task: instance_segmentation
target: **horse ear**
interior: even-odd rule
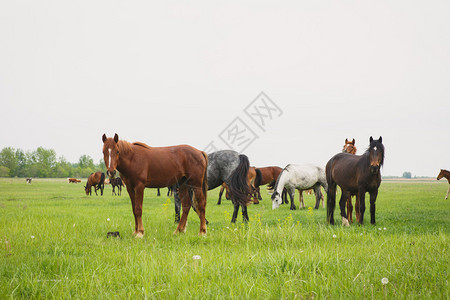
[[[346,137],[345,142],[346,145],[348,143],[348,139]]]
[[[352,144],[355,145],[355,139],[353,137]]]
[[[119,138],[117,133],[115,133],[114,140],[117,144],[118,142]]]
[[[371,144],[373,141],[373,137],[371,135],[369,141]]]
[[[379,142],[382,143],[382,137],[380,135],[379,140]]]
[[[103,144],[105,142],[107,138],[106,135],[107,134],[103,134],[102,138]]]

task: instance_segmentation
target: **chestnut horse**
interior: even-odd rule
[[[359,214],[360,216],[359,207],[359,200],[356,194],[349,194],[346,204],[347,208],[347,218],[351,224],[352,222],[353,224],[353,217],[352,219],[353,209],[352,200],[352,196],[356,196],[355,199],[355,211],[356,219],[359,220]],[[348,141],[346,138],[342,151],[344,153],[356,154],[357,150],[355,146],[355,139],[352,139],[352,141]]]
[[[91,195],[91,188],[94,187],[95,194],[98,195],[96,190],[100,189],[101,193],[101,195],[103,195],[105,176],[104,172],[99,171],[95,173],[91,173],[89,177],[88,178],[85,188],[86,195]]]
[[[165,147],[152,147],[140,142],[131,143],[119,139],[117,134],[112,138],[107,138],[105,134],[102,136],[104,161],[107,168],[108,177],[113,178],[118,170],[130,196],[135,222],[135,230],[133,234],[137,237],[144,237],[144,228],[142,222],[142,207],[145,188],[159,188],[171,186],[175,184],[179,184],[179,193],[183,209],[181,219],[174,233],[185,232],[187,219],[191,205],[195,207],[200,220],[200,226],[199,235],[205,235],[207,231],[206,225],[205,212],[208,185],[207,184],[207,173],[208,159],[207,154],[188,145],[184,145]],[[189,189],[193,189],[195,196],[192,204],[189,195]]]
[[[81,180],[74,178],[68,178],[68,182],[71,183],[77,183],[81,182]]]
[[[276,181],[282,170],[283,169],[277,166],[269,166],[271,167],[266,167],[258,168],[256,169],[255,188],[257,189],[258,197],[259,200],[263,200],[262,199],[260,191],[260,186],[268,184],[272,187],[274,186]]]
[[[349,194],[355,194],[359,196],[360,208],[360,216],[358,221],[361,225],[363,224],[365,208],[365,193],[369,191],[370,197],[370,206],[371,224],[375,224],[375,204],[381,180],[381,176],[380,169],[384,162],[384,147],[382,143],[382,136],[378,140],[374,140],[371,136],[369,140],[370,144],[366,152],[362,155],[355,155],[347,153],[340,153],[335,155],[327,162],[326,169],[326,176],[328,185],[327,202],[327,223],[334,225],[334,213],[336,201],[336,186],[339,185],[342,190],[341,198],[339,203],[343,225],[347,226],[349,225],[345,209],[345,204]]]
[[[450,185],[450,172],[446,170],[442,169],[441,168],[439,175],[437,176],[437,180],[439,180],[443,178],[444,177],[448,180],[449,184]],[[447,191],[447,195],[446,193],[445,199],[448,199],[448,195],[450,191],[450,186],[449,186],[448,190]]]

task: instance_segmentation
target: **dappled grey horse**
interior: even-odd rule
[[[242,208],[242,213],[244,221],[248,221],[247,205],[250,203],[250,196],[251,190],[247,182],[247,178],[249,167],[249,160],[247,156],[232,150],[221,150],[208,154],[208,161],[207,174],[208,190],[211,190],[221,185],[225,182],[228,186],[230,190],[230,197],[234,206],[234,210],[231,222],[235,223],[240,205]],[[176,215],[179,214],[180,203],[177,204],[178,199],[174,196],[175,204],[175,211]]]

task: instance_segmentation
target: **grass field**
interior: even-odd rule
[[[106,187],[104,196],[85,196],[82,184],[69,184],[64,180],[35,180],[27,186],[24,179],[0,179],[0,298],[96,298],[104,299],[145,298],[180,299],[184,298],[215,299],[306,299],[315,298],[338,299],[449,299],[449,266],[450,200],[443,200],[448,186],[447,182],[382,182],[377,202],[377,224],[345,228],[339,225],[331,226],[325,224],[325,208],[290,211],[286,204],[273,212],[268,194],[264,191],[262,204],[249,207],[250,222],[243,225],[241,216],[235,226],[230,223],[232,208],[230,201],[217,205],[218,190],[209,192],[206,214],[209,223],[207,237],[198,237],[199,218],[191,211],[186,234],[175,235],[173,200],[165,196],[166,189],[161,190],[164,196],[156,198],[156,190],[145,190],[143,218],[145,233],[143,240],[132,237],[134,222],[127,191],[120,196],[111,196],[111,186]],[[106,238],[108,231],[119,231],[123,238]],[[306,207],[314,206],[313,195],[305,198]],[[387,277],[388,283],[383,285],[381,279]],[[368,210],[365,220],[370,221]]]

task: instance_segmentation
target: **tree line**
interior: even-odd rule
[[[46,178],[65,178],[69,177],[84,178],[88,177],[92,173],[98,171],[106,172],[106,168],[102,158],[97,165],[93,160],[89,155],[81,155],[77,163],[69,163],[63,156],[57,157],[56,152],[52,149],[47,149],[40,147],[33,151],[24,151],[20,149],[15,149],[11,147],[4,147],[0,153],[0,177],[23,177]]]

